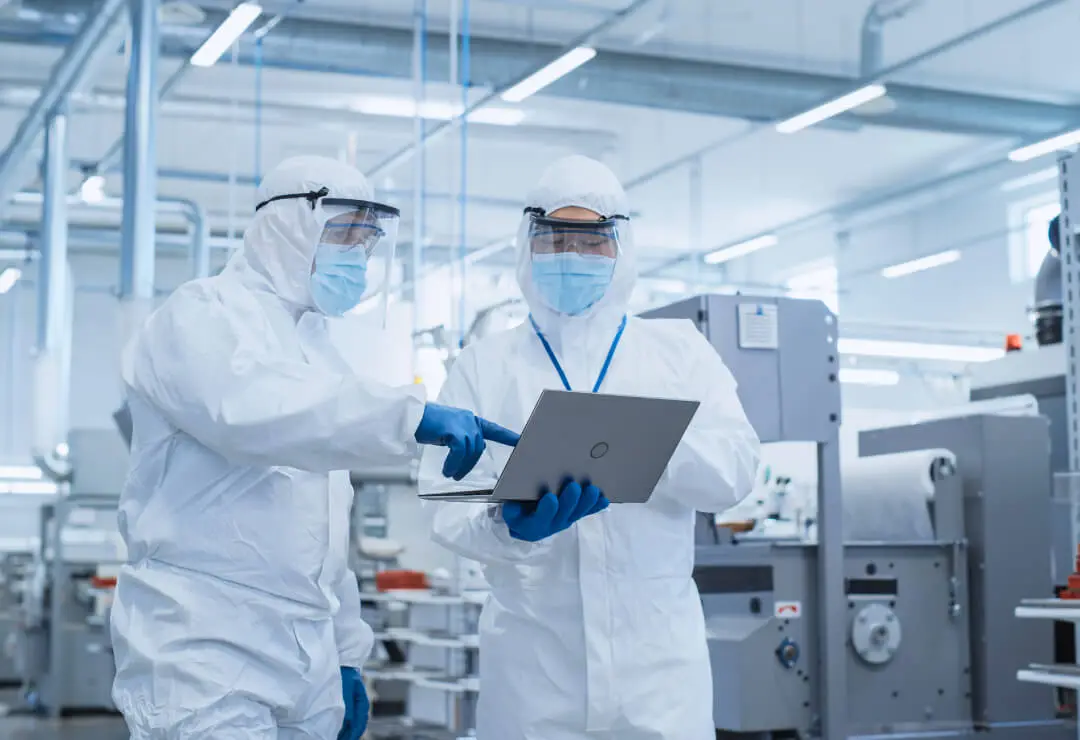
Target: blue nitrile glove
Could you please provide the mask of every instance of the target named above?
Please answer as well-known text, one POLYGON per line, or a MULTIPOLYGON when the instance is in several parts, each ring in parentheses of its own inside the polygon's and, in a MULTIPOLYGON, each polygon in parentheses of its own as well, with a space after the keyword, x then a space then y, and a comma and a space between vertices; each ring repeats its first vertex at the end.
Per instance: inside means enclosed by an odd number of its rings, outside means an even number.
POLYGON ((443 466, 443 475, 460 481, 474 468, 485 450, 485 439, 512 447, 516 445, 520 435, 491 422, 476 416, 470 411, 436 404, 428 403, 415 434, 416 441, 422 444, 446 446, 450 448, 443 466))
POLYGON ((504 502, 501 507, 503 519, 514 539, 532 542, 537 542, 566 529, 581 518, 601 511, 609 506, 609 501, 596 486, 586 484, 584 488, 576 481, 568 481, 558 496, 548 490, 537 502, 504 502))
POLYGON ((368 722, 370 705, 361 674, 357 669, 349 667, 341 667, 342 689, 345 710, 344 721, 337 740, 360 740, 366 729, 368 722))

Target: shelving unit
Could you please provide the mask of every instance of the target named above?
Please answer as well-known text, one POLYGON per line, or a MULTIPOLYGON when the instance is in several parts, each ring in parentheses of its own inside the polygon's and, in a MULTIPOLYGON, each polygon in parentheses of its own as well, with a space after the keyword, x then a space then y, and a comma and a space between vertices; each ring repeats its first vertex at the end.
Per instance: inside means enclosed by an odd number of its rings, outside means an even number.
MULTIPOLYGON (((1080 529, 1077 525, 1080 486, 1074 484, 1080 479, 1080 435, 1076 431, 1080 426, 1080 302, 1080 248, 1075 235, 1076 224, 1080 224, 1080 199, 1071 199, 1070 194, 1080 187, 1080 157, 1068 153, 1059 159, 1059 190, 1061 201, 1061 217, 1060 221, 1063 294, 1064 337, 1067 361, 1065 374, 1069 464, 1069 473, 1054 480, 1056 488, 1066 486, 1072 503, 1071 510, 1074 542, 1080 537, 1080 529)), ((1014 610, 1017 618, 1073 622, 1075 632, 1080 620, 1080 601, 1056 599, 1027 599, 1014 610)), ((1080 667, 1073 665, 1055 665, 1034 664, 1017 672, 1017 680, 1080 691, 1080 667)), ((1080 740, 1080 723, 1077 723, 1076 736, 1080 740)))
MULTIPOLYGON (((376 642, 385 648, 375 652, 402 652, 405 658, 404 662, 374 662, 365 668, 365 674, 376 682, 376 693, 380 682, 405 686, 405 709, 396 726, 418 738, 450 738, 471 737, 475 726, 475 713, 479 684, 477 673, 479 640, 477 626, 480 610, 487 598, 487 592, 468 592, 449 594, 415 590, 386 592, 363 592, 360 597, 372 619, 376 642)), ((389 727, 389 719, 380 723, 389 727)))
MULTIPOLYGON (((1040 619, 1072 622, 1075 626, 1080 623, 1080 601, 1055 599, 1031 599, 1023 601, 1015 610, 1015 617, 1025 619, 1040 619)), ((1017 680, 1024 682, 1080 691, 1080 665, 1056 665, 1032 664, 1028 668, 1017 671, 1017 680)), ((1076 737, 1080 740, 1080 723, 1076 729, 1076 737)))

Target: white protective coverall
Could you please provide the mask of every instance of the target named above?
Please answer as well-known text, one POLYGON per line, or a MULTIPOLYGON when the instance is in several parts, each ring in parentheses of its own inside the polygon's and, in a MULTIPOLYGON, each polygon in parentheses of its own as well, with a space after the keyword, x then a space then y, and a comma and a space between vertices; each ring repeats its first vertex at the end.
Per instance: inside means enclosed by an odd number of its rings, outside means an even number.
MULTIPOLYGON (((357 377, 329 344, 325 317, 313 311, 309 287, 313 256, 324 226, 303 198, 275 202, 257 212, 238 251, 220 275, 180 286, 150 318, 126 350, 122 369, 134 423, 130 474, 121 499, 119 520, 130 558, 119 579, 111 618, 117 670, 113 696, 135 739, 336 738, 344 716, 339 666, 362 667, 372 648, 372 632, 362 619, 357 580, 346 564, 352 490, 346 470, 417 455, 413 434, 425 410, 422 386, 395 388, 357 377)), ((258 199, 328 188, 330 196, 371 200, 372 190, 360 172, 328 158, 303 157, 287 160, 264 178, 258 199)))
MULTIPOLYGON (((434 539, 461 556, 483 563, 492 592, 481 617, 478 740, 559 740, 607 738, 611 740, 711 740, 714 736, 710 671, 701 604, 692 577, 695 510, 717 512, 734 505, 752 489, 758 458, 758 440, 740 405, 733 377, 713 348, 689 321, 630 319, 599 392, 698 400, 700 407, 648 504, 614 504, 537 544, 512 539, 497 507, 483 504, 434 503, 434 539)), ((519 432, 543 389, 563 389, 559 377, 529 322, 466 347, 452 366, 439 402, 465 408, 519 432)), ((530 248, 523 233, 519 240, 518 279, 534 318, 549 341, 574 390, 591 390, 627 307, 636 277, 633 242, 625 228, 611 285, 601 299, 582 315, 570 318, 547 309, 530 278, 530 248)), ((625 193, 612 173, 600 163, 579 156, 556 161, 545 173, 527 202, 550 213, 565 206, 581 206, 605 216, 628 213, 625 193)), ((510 453, 491 445, 470 476, 459 484, 439 478, 442 452, 423 451, 422 491, 490 488, 510 453)))

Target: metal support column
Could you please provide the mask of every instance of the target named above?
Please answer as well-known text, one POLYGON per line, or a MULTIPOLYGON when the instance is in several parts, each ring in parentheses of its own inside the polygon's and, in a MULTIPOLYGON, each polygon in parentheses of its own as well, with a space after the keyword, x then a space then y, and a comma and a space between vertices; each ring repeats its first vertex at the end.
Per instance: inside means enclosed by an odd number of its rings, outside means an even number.
MULTIPOLYGON (((1075 232, 1076 227, 1080 222, 1080 198, 1072 198, 1080 184, 1080 155, 1069 154, 1062 157, 1059 162, 1059 190, 1061 205, 1059 227, 1062 274, 1062 297, 1064 340, 1066 347, 1066 365, 1065 372, 1067 437, 1068 443, 1068 472, 1074 476, 1080 473, 1080 388, 1080 310, 1080 243, 1075 232)), ((1080 645, 1080 622, 1073 627, 1080 645)), ((1075 732, 1080 740, 1080 724, 1075 732)))
MULTIPOLYGON (((120 299, 140 305, 132 319, 136 322, 142 319, 140 314, 148 310, 153 297, 155 241, 156 161, 156 125, 158 104, 157 85, 157 69, 159 54, 159 0, 130 0, 131 34, 126 92, 124 156, 124 192, 121 252, 120 299)), ((133 330, 136 324, 129 324, 126 329, 133 330)))
POLYGON ((67 140, 68 116, 65 104, 61 105, 49 115, 46 125, 45 146, 42 171, 43 187, 41 244, 41 258, 38 262, 37 296, 38 300, 37 338, 36 346, 39 353, 57 350, 63 330, 68 236, 66 183, 69 165, 67 140))
POLYGON ((68 112, 63 100, 48 115, 45 126, 45 148, 42 171, 43 189, 42 200, 41 258, 38 262, 36 348, 33 375, 33 420, 31 448, 35 457, 51 460, 54 453, 67 440, 72 336, 72 287, 68 262, 67 178, 69 165, 68 150, 68 112))
POLYGON ((819 608, 819 649, 821 678, 819 682, 820 736, 823 740, 846 740, 847 736, 846 626, 847 616, 844 587, 844 542, 838 433, 839 423, 837 418, 830 439, 818 444, 818 473, 817 573, 819 608))
POLYGON ((1080 473, 1080 389, 1077 384, 1080 379, 1080 303, 1080 247, 1074 231, 1076 224, 1080 223, 1080 198, 1071 198, 1073 191, 1080 186, 1080 157, 1073 155, 1063 156, 1059 163, 1059 177, 1061 205, 1060 232, 1063 291, 1063 323, 1067 362, 1066 370, 1067 423, 1069 472, 1080 473))

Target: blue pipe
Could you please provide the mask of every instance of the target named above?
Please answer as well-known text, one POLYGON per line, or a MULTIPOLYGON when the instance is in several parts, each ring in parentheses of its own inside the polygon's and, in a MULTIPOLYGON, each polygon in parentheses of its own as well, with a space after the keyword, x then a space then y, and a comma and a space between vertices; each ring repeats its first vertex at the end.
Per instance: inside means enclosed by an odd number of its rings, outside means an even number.
POLYGON ((262 146, 262 77, 263 55, 263 36, 257 36, 255 43, 255 50, 254 55, 255 63, 254 67, 255 73, 254 125, 254 178, 256 182, 261 180, 262 146))
MULTIPOLYGON (((422 272, 423 256, 423 240, 426 228, 426 204, 425 193, 427 174, 425 157, 418 157, 414 165, 414 186, 412 195, 414 211, 413 234, 411 248, 411 268, 413 279, 412 297, 414 304, 414 331, 418 330, 420 317, 417 297, 415 276, 422 272)), ((417 142, 421 142, 426 134, 426 120, 421 114, 420 106, 424 103, 427 60, 427 0, 417 0, 414 5, 415 20, 414 41, 414 101, 417 107, 414 123, 414 134, 417 142)))
MULTIPOLYGON (((466 204, 468 180, 468 116, 463 114, 460 123, 460 176, 459 209, 460 214, 458 259, 460 266, 460 294, 458 311, 459 347, 463 347, 467 329, 466 320, 466 288, 467 266, 466 258, 467 210, 466 204)), ((461 26, 462 42, 460 67, 462 98, 462 110, 467 111, 469 107, 469 87, 471 83, 471 39, 470 0, 462 0, 462 22, 461 26)))

